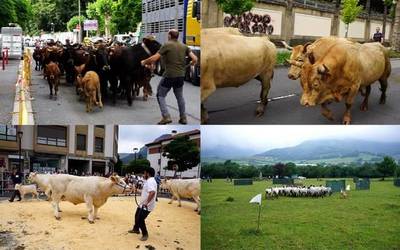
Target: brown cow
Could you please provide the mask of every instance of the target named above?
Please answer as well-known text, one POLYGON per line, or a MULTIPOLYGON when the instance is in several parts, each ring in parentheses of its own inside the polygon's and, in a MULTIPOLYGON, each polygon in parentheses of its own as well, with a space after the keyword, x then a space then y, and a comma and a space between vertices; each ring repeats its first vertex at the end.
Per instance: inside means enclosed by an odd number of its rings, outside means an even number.
POLYGON ((300 77, 303 64, 309 60, 307 56, 311 53, 313 54, 314 60, 318 60, 325 55, 329 48, 338 43, 351 43, 351 41, 345 38, 331 37, 323 37, 313 42, 313 43, 309 42, 303 45, 298 45, 292 48, 286 44, 287 43, 282 42, 286 48, 292 51, 290 58, 287 62, 291 65, 289 69, 288 76, 289 79, 296 80, 300 77))
POLYGON ((252 37, 241 35, 238 30, 233 28, 213 28, 211 29, 202 29, 202 45, 203 51, 201 57, 201 92, 202 114, 202 123, 206 123, 208 118, 207 112, 203 105, 204 101, 218 88, 227 87, 238 87, 255 78, 261 81, 262 85, 260 96, 261 101, 256 110, 256 115, 259 117, 263 115, 268 101, 268 95, 273 75, 273 71, 276 61, 276 47, 266 36, 252 37))
POLYGON ((82 79, 81 82, 82 91, 83 91, 86 98, 86 112, 92 112, 92 105, 94 104, 102 108, 103 106, 101 98, 101 94, 100 83, 99 77, 97 73, 93 71, 88 71, 82 79))
POLYGON ((313 53, 309 54, 310 63, 304 64, 302 69, 301 80, 303 91, 301 99, 301 104, 305 106, 313 106, 318 104, 322 105, 324 115, 329 119, 333 119, 332 112, 325 106, 332 101, 338 101, 345 100, 346 108, 343 118, 343 124, 350 124, 351 120, 350 110, 354 101, 355 97, 361 88, 366 88, 365 96, 360 109, 364 111, 368 110, 368 99, 370 92, 372 83, 379 80, 382 92, 380 100, 380 104, 384 104, 386 99, 387 80, 391 72, 391 68, 388 50, 379 43, 370 43, 362 44, 349 42, 351 43, 338 43, 331 47, 323 57, 313 62, 313 53))
POLYGON ((58 87, 60 83, 60 70, 57 64, 51 61, 51 62, 45 65, 45 77, 47 78, 50 90, 50 99, 54 98, 53 97, 53 87, 54 89, 54 96, 56 100, 57 98, 58 87))

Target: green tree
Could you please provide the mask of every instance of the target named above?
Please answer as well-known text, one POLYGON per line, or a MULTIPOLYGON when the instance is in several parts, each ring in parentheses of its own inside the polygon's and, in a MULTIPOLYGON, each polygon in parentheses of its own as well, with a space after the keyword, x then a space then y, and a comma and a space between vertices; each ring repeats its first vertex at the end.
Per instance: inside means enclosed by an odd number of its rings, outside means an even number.
MULTIPOLYGON (((72 31, 78 24, 79 26, 79 16, 73 16, 67 23, 67 27, 68 31, 72 31)), ((81 24, 81 28, 82 30, 83 23, 86 18, 84 17, 86 16, 81 16, 80 20, 81 24)))
POLYGON ((277 176, 280 178, 282 178, 284 175, 285 170, 286 166, 286 165, 282 163, 278 163, 274 165, 273 164, 274 176, 278 175, 277 176))
POLYGON ((150 162, 146 159, 137 159, 129 162, 129 164, 125 166, 125 173, 132 173, 132 172, 136 174, 143 173, 145 169, 146 169, 150 167, 150 162))
POLYGON ((97 2, 93 3, 96 7, 96 10, 99 15, 103 16, 104 22, 105 37, 110 37, 110 30, 111 18, 113 11, 114 6, 115 4, 113 0, 97 0, 95 1, 97 2))
POLYGON ((1 0, 0 9, 0 27, 6 26, 10 23, 16 23, 23 28, 22 29, 26 31, 32 18, 32 8, 29 0, 1 0))
POLYGON ((356 17, 360 14, 363 9, 363 7, 358 5, 359 4, 359 0, 343 0, 343 6, 341 16, 341 20, 345 23, 346 27, 346 29, 345 36, 347 39, 348 35, 349 24, 355 21, 356 17))
POLYGON ((112 22, 114 24, 115 28, 118 33, 125 33, 133 31, 136 31, 137 24, 141 21, 142 17, 142 4, 141 0, 118 0, 113 9, 112 22))
POLYGON ((200 162, 200 152, 198 147, 196 143, 192 140, 190 140, 189 136, 179 136, 173 140, 168 144, 164 148, 163 155, 169 159, 169 162, 165 169, 172 170, 176 172, 182 172, 186 170, 197 166, 200 162))
POLYGON ((389 176, 393 176, 395 170, 398 166, 396 162, 392 157, 386 156, 385 156, 382 162, 378 163, 377 164, 377 169, 382 175, 382 177, 383 181, 385 177, 389 176))
POLYGON ((225 13, 233 15, 240 15, 252 9, 254 5, 254 0, 216 0, 216 1, 219 6, 223 11, 225 13))

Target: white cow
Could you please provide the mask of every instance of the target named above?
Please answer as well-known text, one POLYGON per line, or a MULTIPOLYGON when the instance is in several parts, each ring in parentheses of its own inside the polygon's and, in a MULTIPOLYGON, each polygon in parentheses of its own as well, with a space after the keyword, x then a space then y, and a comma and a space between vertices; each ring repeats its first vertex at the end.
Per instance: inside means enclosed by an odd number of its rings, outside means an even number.
POLYGON ((175 179, 167 180, 163 179, 161 183, 161 188, 164 189, 168 189, 172 195, 171 200, 169 203, 170 205, 173 201, 175 197, 178 201, 179 205, 177 206, 181 207, 181 198, 191 198, 196 202, 197 206, 198 207, 194 210, 197 211, 200 215, 200 179, 175 179))
POLYGON ((49 174, 38 174, 34 172, 31 172, 28 179, 33 183, 37 184, 40 189, 40 190, 44 191, 49 200, 50 196, 50 184, 49 180, 51 175, 49 174))
POLYGON ((57 175, 51 175, 50 179, 50 184, 52 203, 54 210, 54 214, 57 220, 61 219, 59 212, 59 202, 62 200, 68 201, 74 204, 86 203, 88 211, 88 219, 89 223, 94 223, 95 218, 97 218, 98 208, 105 204, 109 196, 116 194, 120 194, 131 188, 120 176, 112 176, 107 178, 96 176, 83 177, 64 174, 59 174, 57 175))
POLYGON ((32 198, 32 200, 34 195, 37 198, 35 199, 39 199, 37 190, 36 185, 27 185, 15 184, 15 189, 19 191, 21 195, 21 198, 24 199, 24 196, 27 194, 31 193, 33 195, 32 198))

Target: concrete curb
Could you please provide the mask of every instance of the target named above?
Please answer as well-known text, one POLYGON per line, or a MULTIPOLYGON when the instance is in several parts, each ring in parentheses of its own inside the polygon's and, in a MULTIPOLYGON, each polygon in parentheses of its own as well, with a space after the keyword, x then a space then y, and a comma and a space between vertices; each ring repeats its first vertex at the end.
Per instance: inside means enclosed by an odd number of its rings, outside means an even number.
MULTIPOLYGON (((16 85, 16 91, 15 95, 13 112, 12 119, 12 125, 34 125, 34 120, 31 102, 30 90, 29 83, 25 80, 29 77, 24 77, 23 72, 24 61, 22 60, 19 65, 18 74, 16 85)), ((30 80, 30 75, 29 78, 30 80)))

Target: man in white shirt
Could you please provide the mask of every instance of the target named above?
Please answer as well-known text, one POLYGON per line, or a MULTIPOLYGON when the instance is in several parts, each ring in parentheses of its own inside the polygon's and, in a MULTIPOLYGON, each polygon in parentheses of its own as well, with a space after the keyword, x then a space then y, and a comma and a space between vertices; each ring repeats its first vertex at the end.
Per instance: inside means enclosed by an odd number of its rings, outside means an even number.
POLYGON ((155 172, 154 168, 148 167, 144 172, 144 179, 145 179, 141 194, 140 202, 135 214, 135 223, 133 229, 127 232, 132 233, 140 234, 139 228, 142 233, 141 241, 146 241, 148 238, 148 232, 146 227, 145 220, 149 213, 154 210, 155 206, 155 201, 157 194, 157 183, 154 178, 155 172))

